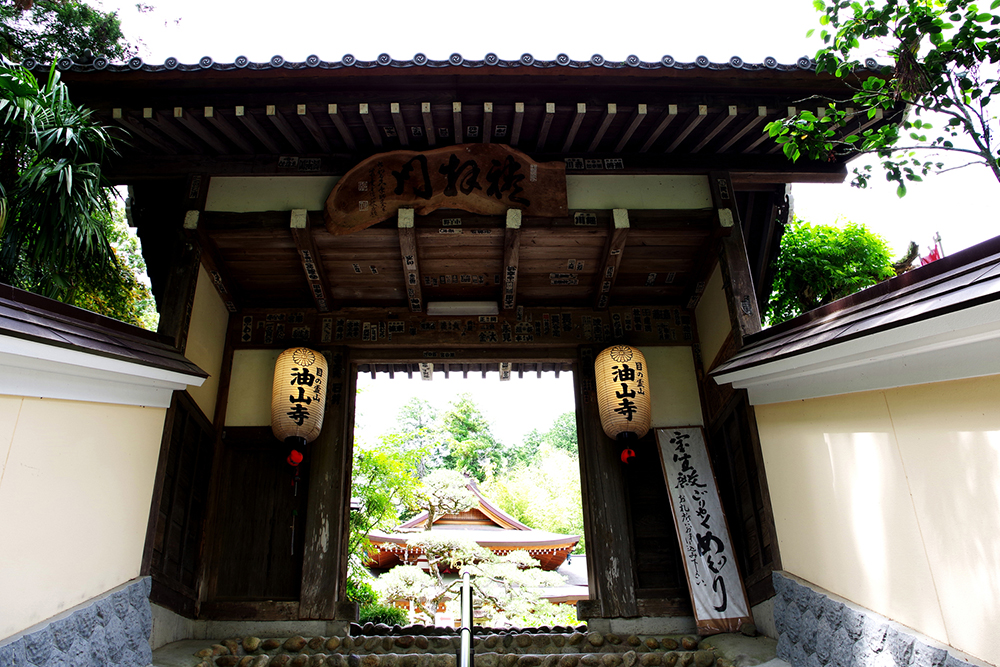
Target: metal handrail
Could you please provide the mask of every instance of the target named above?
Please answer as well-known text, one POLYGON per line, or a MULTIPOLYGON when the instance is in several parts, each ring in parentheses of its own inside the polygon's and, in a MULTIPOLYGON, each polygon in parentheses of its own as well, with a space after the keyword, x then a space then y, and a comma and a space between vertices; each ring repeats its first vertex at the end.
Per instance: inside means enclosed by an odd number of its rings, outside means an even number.
POLYGON ((473 605, 470 573, 466 570, 462 575, 460 610, 461 621, 460 632, 461 642, 459 651, 458 662, 458 667, 474 667, 474 659, 472 638, 473 612, 473 605))

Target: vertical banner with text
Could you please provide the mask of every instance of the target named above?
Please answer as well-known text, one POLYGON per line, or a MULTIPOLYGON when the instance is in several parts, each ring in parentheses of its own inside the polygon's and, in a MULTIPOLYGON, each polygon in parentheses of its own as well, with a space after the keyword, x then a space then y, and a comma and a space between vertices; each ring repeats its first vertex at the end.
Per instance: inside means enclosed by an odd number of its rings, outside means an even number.
POLYGON ((656 428, 656 438, 678 538, 681 549, 699 635, 738 631, 741 625, 752 620, 730 535, 723 511, 702 428, 697 427, 656 428))

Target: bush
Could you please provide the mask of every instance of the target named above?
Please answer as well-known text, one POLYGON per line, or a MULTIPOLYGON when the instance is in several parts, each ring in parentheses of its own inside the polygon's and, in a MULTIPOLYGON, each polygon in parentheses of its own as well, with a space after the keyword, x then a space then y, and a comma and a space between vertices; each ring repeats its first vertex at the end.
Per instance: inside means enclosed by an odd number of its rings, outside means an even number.
POLYGON ((359 616, 359 623, 363 625, 369 621, 376 624, 381 623, 389 626, 398 625, 402 626, 407 625, 409 621, 407 611, 393 606, 387 605, 369 603, 361 605, 359 616))
POLYGON ((376 593, 369 582, 365 581, 357 581, 348 579, 346 589, 346 600, 357 603, 362 606, 367 605, 374 605, 378 598, 376 593))

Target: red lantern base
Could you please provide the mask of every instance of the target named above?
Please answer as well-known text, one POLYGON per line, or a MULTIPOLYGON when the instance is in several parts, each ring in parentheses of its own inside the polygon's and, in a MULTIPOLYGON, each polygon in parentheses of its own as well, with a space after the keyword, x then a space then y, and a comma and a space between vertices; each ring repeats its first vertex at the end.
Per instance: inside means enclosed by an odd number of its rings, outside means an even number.
POLYGON ((630 446, 638 441, 637 435, 632 432, 624 431, 617 434, 617 441, 623 448, 620 456, 622 463, 627 464, 629 460, 636 457, 636 453, 630 446))

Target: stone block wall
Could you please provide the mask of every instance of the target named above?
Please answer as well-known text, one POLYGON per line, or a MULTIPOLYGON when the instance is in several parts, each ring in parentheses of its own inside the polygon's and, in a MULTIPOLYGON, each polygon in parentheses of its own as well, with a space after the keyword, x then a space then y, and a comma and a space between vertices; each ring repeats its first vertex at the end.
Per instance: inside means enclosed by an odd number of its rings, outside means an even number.
POLYGON ((772 573, 776 594, 774 605, 774 621, 778 635, 777 656, 795 667, 968 667, 971 663, 959 656, 959 652, 920 635, 905 627, 873 612, 832 598, 778 571, 772 573))
POLYGON ((115 589, 64 612, 45 622, 0 642, 0 667, 148 667, 153 661, 149 642, 152 624, 152 616, 149 596, 151 581, 148 576, 127 583, 115 589))

